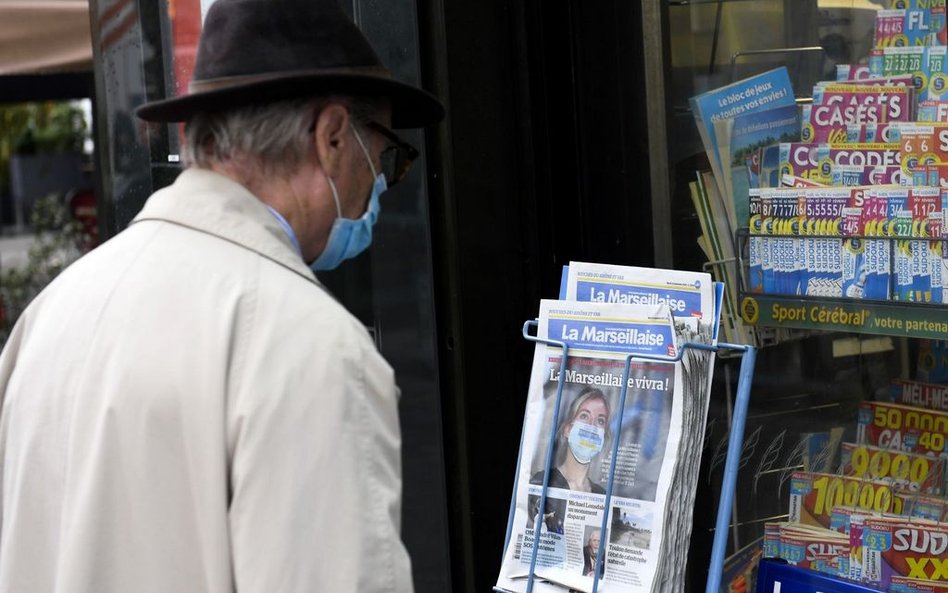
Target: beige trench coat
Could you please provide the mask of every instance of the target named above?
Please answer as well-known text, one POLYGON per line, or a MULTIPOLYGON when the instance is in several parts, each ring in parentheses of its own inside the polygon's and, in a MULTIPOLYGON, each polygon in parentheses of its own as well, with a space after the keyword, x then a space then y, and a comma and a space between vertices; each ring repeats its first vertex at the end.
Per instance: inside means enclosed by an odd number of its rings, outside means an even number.
POLYGON ((34 302, 20 321, 0 359, 2 506, 0 529, 0 593, 149 593, 408 592, 412 590, 408 556, 399 536, 401 483, 397 393, 392 370, 377 352, 365 329, 316 281, 268 210, 242 186, 209 171, 188 169, 171 186, 155 193, 129 228, 71 266, 34 302))

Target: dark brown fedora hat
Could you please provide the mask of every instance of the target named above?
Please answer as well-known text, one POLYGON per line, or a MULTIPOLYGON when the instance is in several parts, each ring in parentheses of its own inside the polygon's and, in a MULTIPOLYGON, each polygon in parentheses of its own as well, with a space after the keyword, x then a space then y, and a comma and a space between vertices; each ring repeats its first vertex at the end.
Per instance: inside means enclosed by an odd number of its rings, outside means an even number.
POLYGON ((187 121, 195 114, 312 95, 332 94, 387 98, 391 102, 393 128, 420 127, 438 122, 445 116, 442 104, 431 94, 393 79, 364 36, 334 0, 216 0, 207 13, 199 44, 193 76, 187 95, 147 103, 135 110, 138 116, 148 121, 165 122, 187 121))

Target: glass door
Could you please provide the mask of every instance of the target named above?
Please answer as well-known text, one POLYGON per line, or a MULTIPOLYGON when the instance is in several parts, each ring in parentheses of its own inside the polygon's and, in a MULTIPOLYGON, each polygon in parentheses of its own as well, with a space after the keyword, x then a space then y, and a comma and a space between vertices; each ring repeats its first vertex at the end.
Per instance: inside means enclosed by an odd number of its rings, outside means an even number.
MULTIPOLYGON (((367 326, 380 350, 394 368, 402 394, 400 405, 403 440, 403 536, 412 558, 416 590, 438 592, 451 589, 438 364, 435 342, 435 319, 423 132, 405 131, 404 137, 423 152, 408 178, 385 195, 372 249, 337 271, 320 276, 320 280, 367 326)), ((180 125, 145 124, 133 115, 134 108, 144 102, 185 93, 191 77, 202 19, 213 0, 91 0, 99 116, 106 227, 107 236, 118 232, 128 224, 152 192, 172 182, 181 169, 180 125)), ((420 72, 415 0, 351 0, 343 5, 397 79, 418 85, 420 72)))

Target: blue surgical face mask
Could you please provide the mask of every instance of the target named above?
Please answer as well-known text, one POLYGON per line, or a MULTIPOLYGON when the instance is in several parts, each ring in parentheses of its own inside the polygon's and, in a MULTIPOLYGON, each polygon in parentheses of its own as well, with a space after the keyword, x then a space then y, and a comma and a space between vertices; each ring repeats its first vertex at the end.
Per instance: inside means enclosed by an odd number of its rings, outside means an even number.
POLYGON ((309 265, 315 271, 332 270, 339 266, 343 261, 353 258, 368 248, 372 241, 372 230, 380 211, 380 196, 387 188, 387 182, 384 174, 377 173, 364 143, 356 130, 351 129, 362 151, 369 163, 370 168, 375 179, 366 212, 358 219, 343 218, 337 190, 332 179, 327 177, 337 209, 337 216, 334 222, 325 248, 318 258, 309 265))
POLYGON ((567 437, 570 451, 578 463, 586 465, 602 450, 605 434, 604 428, 579 422, 574 422, 567 437))

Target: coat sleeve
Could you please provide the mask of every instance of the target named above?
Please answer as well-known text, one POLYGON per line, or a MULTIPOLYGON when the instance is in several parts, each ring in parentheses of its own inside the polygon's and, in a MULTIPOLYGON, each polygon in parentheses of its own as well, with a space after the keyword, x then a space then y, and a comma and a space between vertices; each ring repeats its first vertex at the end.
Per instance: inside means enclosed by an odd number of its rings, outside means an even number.
POLYGON ((336 303, 337 311, 281 324, 277 319, 257 319, 244 347, 238 347, 235 356, 234 394, 228 410, 231 498, 229 514, 236 593, 260 593, 330 591, 337 593, 411 593, 410 561, 399 534, 401 488, 400 439, 397 411, 397 393, 392 370, 375 349, 364 329, 336 303))

